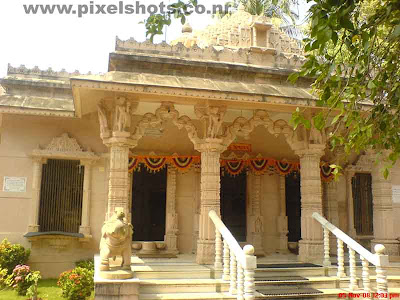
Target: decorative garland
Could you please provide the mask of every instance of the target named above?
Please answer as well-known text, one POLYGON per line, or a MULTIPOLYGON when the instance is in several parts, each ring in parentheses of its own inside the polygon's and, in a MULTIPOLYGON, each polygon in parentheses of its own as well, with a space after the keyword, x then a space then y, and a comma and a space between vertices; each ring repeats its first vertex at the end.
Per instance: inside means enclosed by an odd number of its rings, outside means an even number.
POLYGON ((200 156, 133 156, 135 157, 130 157, 129 162, 129 172, 131 173, 137 170, 140 164, 144 164, 147 170, 151 172, 157 172, 163 169, 166 165, 170 165, 176 168, 178 171, 183 173, 188 171, 194 164, 200 163, 200 156))
MULTIPOLYGON (((236 176, 246 169, 250 169, 255 175, 262 175, 268 173, 276 173, 282 176, 284 176, 301 171, 299 162, 292 162, 285 160, 280 161, 270 158, 252 158, 250 159, 220 159, 221 166, 226 172, 232 176, 236 176)), ((188 171, 194 165, 200 163, 200 156, 137 156, 129 158, 129 172, 133 172, 137 170, 140 164, 144 164, 147 169, 151 172, 157 172, 163 169, 167 165, 175 167, 178 171, 183 173, 188 171)), ((321 180, 325 182, 333 181, 334 175, 329 163, 321 162, 320 166, 321 180)))

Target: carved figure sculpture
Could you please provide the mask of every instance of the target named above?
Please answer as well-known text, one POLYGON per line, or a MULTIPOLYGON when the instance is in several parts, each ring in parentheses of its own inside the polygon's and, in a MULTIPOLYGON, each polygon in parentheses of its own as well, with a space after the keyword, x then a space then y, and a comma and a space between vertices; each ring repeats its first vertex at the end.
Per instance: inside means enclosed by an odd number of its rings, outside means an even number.
POLYGON ((105 222, 102 228, 102 235, 100 245, 100 254, 101 260, 100 271, 109 271, 109 258, 113 257, 115 261, 117 255, 122 256, 122 264, 121 266, 123 270, 130 270, 131 257, 132 253, 131 246, 132 242, 133 228, 131 224, 126 222, 124 210, 123 208, 117 207, 115 210, 114 216, 109 220, 105 222))
POLYGON ((261 219, 259 218, 261 217, 258 217, 255 222, 255 231, 256 233, 260 233, 263 232, 263 224, 261 219))
POLYGON ((209 111, 209 118, 208 137, 211 138, 216 138, 221 128, 223 121, 223 117, 225 113, 225 112, 221 110, 217 107, 211 107, 209 111))
POLYGON ((105 108, 102 102, 101 101, 98 105, 98 114, 100 125, 100 129, 102 134, 108 133, 109 131, 108 122, 105 108))
POLYGON ((128 102, 127 101, 126 106, 125 108, 124 105, 117 105, 116 109, 117 119, 117 130, 121 132, 122 132, 131 127, 131 119, 130 108, 131 104, 128 102))

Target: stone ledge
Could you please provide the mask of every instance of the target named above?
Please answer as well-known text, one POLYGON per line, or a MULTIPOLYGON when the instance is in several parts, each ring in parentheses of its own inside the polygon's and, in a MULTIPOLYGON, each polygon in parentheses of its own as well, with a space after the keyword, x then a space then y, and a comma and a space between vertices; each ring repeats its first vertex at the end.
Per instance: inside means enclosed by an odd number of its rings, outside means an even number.
POLYGON ((81 243, 85 243, 89 242, 92 238, 92 236, 86 236, 81 233, 73 233, 59 232, 55 231, 53 232, 29 232, 23 236, 28 239, 31 243, 35 243, 36 246, 41 247, 45 247, 47 246, 51 248, 60 249, 64 249, 71 245, 71 242, 74 241, 81 243), (42 245, 42 241, 47 243, 43 244, 42 245))

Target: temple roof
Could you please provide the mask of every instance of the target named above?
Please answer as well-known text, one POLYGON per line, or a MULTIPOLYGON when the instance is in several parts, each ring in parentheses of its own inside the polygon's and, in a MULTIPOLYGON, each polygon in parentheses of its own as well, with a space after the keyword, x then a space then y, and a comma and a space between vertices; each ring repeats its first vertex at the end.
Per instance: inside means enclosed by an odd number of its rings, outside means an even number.
POLYGON ((217 46, 236 49, 243 48, 257 48, 268 49, 277 54, 281 53, 302 55, 303 52, 297 40, 291 38, 285 33, 274 26, 271 22, 270 18, 263 16, 255 16, 245 11, 241 4, 237 12, 231 15, 227 15, 214 24, 209 26, 203 30, 193 32, 192 28, 189 24, 185 24, 182 31, 182 36, 171 43, 173 45, 182 43, 189 48, 196 45, 202 49, 212 46, 217 46))

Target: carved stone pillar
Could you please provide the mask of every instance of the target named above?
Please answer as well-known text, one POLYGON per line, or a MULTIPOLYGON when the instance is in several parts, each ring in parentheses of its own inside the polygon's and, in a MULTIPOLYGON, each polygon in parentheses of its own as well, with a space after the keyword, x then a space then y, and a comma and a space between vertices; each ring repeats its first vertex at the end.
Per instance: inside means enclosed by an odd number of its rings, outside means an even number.
POLYGON ((284 253, 289 251, 288 248, 288 240, 287 236, 288 232, 288 218, 286 214, 286 183, 285 176, 279 176, 279 201, 280 213, 278 217, 277 218, 277 227, 279 235, 279 250, 284 253))
POLYGON ((214 262, 215 250, 215 227, 208 215, 210 210, 214 210, 220 217, 220 154, 227 148, 222 144, 222 140, 207 138, 204 143, 197 145, 197 149, 201 154, 201 205, 199 223, 199 238, 197 244, 197 253, 196 262, 199 264, 210 264, 214 262))
POLYGON ((310 145, 310 148, 298 151, 295 153, 300 157, 301 177, 301 239, 299 242, 299 259, 302 261, 317 261, 322 259, 324 251, 323 250, 323 230, 319 223, 312 218, 312 214, 316 212, 322 215, 323 214, 322 203, 322 196, 320 170, 320 160, 324 152, 325 145, 310 145))
POLYGON ((100 125, 100 134, 105 145, 110 148, 110 158, 109 181, 108 201, 106 219, 107 220, 113 216, 116 207, 122 207, 127 217, 130 213, 129 184, 129 172, 128 168, 129 160, 129 149, 137 146, 137 142, 140 136, 134 138, 131 130, 132 112, 137 108, 137 103, 129 101, 123 97, 100 102, 98 105, 98 113, 100 125))
POLYGON ((134 147, 137 143, 132 143, 132 141, 124 137, 117 137, 119 133, 114 131, 115 137, 106 142, 106 144, 110 149, 110 158, 109 189, 108 196, 107 215, 106 219, 108 220, 114 213, 115 207, 123 207, 126 214, 129 212, 129 177, 128 173, 129 155, 129 149, 134 147))
POLYGON ((372 183, 373 205, 373 218, 374 238, 371 243, 371 249, 374 249, 375 245, 383 243, 386 248, 386 253, 390 256, 399 256, 399 241, 396 240, 397 236, 394 229, 393 205, 392 202, 392 187, 391 180, 383 178, 382 165, 374 163, 372 167, 372 183))
POLYGON ((196 165, 194 168, 194 189, 193 193, 194 203, 194 217, 193 232, 192 253, 196 253, 197 251, 197 242, 199 238, 199 222, 201 207, 201 200, 200 202, 201 194, 201 190, 200 186, 201 182, 201 169, 200 165, 196 165))
POLYGON ((347 231, 349 235, 353 238, 357 237, 356 236, 356 233, 354 221, 354 202, 353 197, 352 180, 355 175, 355 171, 350 169, 345 170, 346 182, 346 194, 347 198, 348 222, 348 226, 347 231))
MULTIPOLYGON (((332 181, 328 183, 324 183, 326 194, 326 200, 325 198, 326 204, 326 212, 327 212, 326 216, 329 222, 340 228, 339 225, 339 221, 337 193, 337 183, 336 181, 332 181)), ((330 252, 332 253, 336 253, 337 251, 336 239, 334 235, 330 233, 330 252)))
POLYGON ((175 168, 168 168, 167 173, 168 171, 167 178, 167 184, 166 207, 167 207, 166 214, 167 214, 166 221, 166 231, 165 240, 167 247, 168 252, 175 254, 179 253, 177 245, 178 234, 179 230, 178 223, 178 215, 176 211, 176 180, 177 172, 175 168))
POLYGON ((32 191, 31 214, 30 220, 30 224, 28 227, 28 232, 39 232, 40 229, 39 222, 40 195, 41 184, 42 172, 43 164, 46 163, 46 159, 40 158, 33 158, 33 168, 32 191))
POLYGON ((253 175, 252 178, 252 187, 251 208, 252 212, 250 218, 251 238, 252 236, 251 242, 255 249, 255 254, 258 256, 264 256, 265 254, 263 248, 264 219, 261 213, 261 205, 260 201, 261 187, 261 175, 253 175))
POLYGON ((89 160, 90 161, 81 160, 81 165, 83 165, 85 169, 84 174, 83 192, 82 207, 82 218, 81 225, 79 231, 81 233, 85 235, 86 236, 90 236, 91 234, 90 223, 90 218, 91 196, 91 179, 92 167, 93 161, 89 160))

